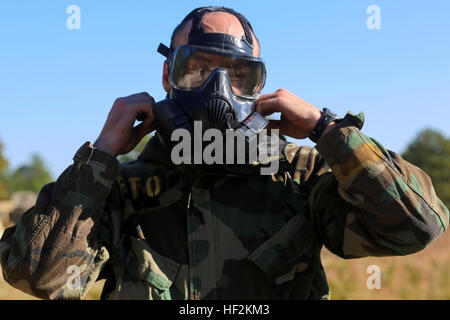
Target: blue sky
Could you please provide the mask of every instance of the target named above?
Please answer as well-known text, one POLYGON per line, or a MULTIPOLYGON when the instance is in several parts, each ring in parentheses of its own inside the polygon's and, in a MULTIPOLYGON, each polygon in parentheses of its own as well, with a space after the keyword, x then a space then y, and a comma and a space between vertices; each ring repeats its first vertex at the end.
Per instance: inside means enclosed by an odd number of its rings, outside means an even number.
MULTIPOLYGON (((401 152, 422 128, 432 127, 449 136, 450 66, 450 1, 375 0, 309 1, 171 1, 39 0, 33 1, 1 0, 0 8, 0 137, 12 167, 28 161, 33 151, 41 154, 48 164, 55 178, 69 165, 76 150, 86 141, 94 141, 98 135, 115 98, 147 90, 157 101, 164 97, 161 82, 163 57, 155 52, 160 41, 168 44, 172 30, 185 15, 195 7, 214 4, 231 7, 244 14, 250 20, 261 43, 268 74, 264 94, 283 87, 320 108, 328 107, 343 116, 348 110, 366 113, 364 132, 394 151, 401 152), (81 8, 81 30, 70 30, 66 28, 67 7, 74 4, 81 8), (381 30, 369 30, 366 26, 368 5, 378 5, 381 11, 381 30)), ((297 142, 312 145, 307 140, 297 142)))

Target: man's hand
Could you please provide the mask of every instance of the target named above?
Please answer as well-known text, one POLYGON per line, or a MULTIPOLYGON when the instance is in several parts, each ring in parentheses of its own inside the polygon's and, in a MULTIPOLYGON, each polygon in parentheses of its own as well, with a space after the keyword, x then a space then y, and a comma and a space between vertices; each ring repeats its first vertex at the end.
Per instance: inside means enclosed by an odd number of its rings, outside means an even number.
POLYGON ((263 116, 267 116, 277 112, 281 112, 281 120, 270 120, 267 129, 279 129, 280 134, 289 136, 294 138, 301 139, 308 137, 310 130, 311 132, 321 116, 321 111, 316 107, 301 99, 292 93, 284 89, 280 89, 275 92, 270 94, 261 95, 255 104, 255 110, 263 116))
POLYGON ((116 99, 108 115, 107 119, 101 132, 93 146, 98 149, 115 156, 128 153, 141 141, 143 137, 154 130, 152 107, 156 101, 146 92, 143 92, 125 97, 116 99), (134 127, 137 117, 144 118, 143 122, 134 127))

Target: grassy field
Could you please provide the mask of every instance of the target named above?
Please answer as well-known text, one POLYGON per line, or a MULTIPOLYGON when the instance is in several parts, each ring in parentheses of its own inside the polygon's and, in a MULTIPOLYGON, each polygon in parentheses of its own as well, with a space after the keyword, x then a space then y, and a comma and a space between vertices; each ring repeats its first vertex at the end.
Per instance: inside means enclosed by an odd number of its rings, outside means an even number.
MULTIPOLYGON (((412 255, 401 257, 375 258, 369 258, 350 260, 344 260, 325 250, 321 253, 331 290, 331 298, 336 300, 345 299, 444 299, 450 299, 450 232, 447 232, 436 241, 423 251, 412 255), (367 289, 366 282, 369 275, 366 271, 370 265, 378 265, 381 270, 381 289, 367 289)), ((0 279, 0 299, 15 300, 36 299, 11 287, 0 279)), ((88 295, 86 299, 92 300, 99 299, 103 282, 98 282, 88 295)))
POLYGON ((355 299, 372 300, 387 299, 391 300, 398 299, 450 299, 450 233, 446 232, 427 248, 417 253, 411 255, 400 257, 369 258, 346 260, 340 258, 325 250, 322 253, 322 259, 327 275, 331 290, 331 298, 336 300, 347 299, 355 299), (381 289, 367 289, 366 281, 370 275, 366 271, 370 265, 378 265, 381 270, 381 289))

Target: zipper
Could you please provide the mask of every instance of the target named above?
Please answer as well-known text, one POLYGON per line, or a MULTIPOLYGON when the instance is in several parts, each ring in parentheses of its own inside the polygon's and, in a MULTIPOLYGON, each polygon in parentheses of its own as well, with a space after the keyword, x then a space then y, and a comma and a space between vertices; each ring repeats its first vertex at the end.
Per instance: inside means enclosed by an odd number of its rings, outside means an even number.
POLYGON ((192 191, 192 187, 188 197, 188 205, 187 203, 188 215, 189 213, 190 205, 191 201, 192 191))
MULTIPOLYGON (((190 256, 190 244, 189 238, 190 232, 190 224, 189 220, 190 212, 190 206, 192 198, 193 186, 192 186, 190 191, 189 193, 187 207, 187 238, 188 256, 190 256)), ((189 263, 188 268, 188 294, 189 300, 198 300, 192 289, 191 272, 191 268, 190 257, 188 259, 189 263)))
MULTIPOLYGON (((190 224, 189 220, 192 197, 193 190, 196 184, 204 177, 210 175, 215 175, 213 174, 201 174, 193 183, 190 189, 187 206, 187 234, 188 240, 187 238, 188 246, 188 255, 190 256, 191 252, 189 237, 190 233, 190 224)), ((189 290, 188 295, 190 300, 200 300, 201 294, 201 293, 197 291, 193 291, 193 281, 192 281, 190 257, 189 257, 188 276, 188 288, 189 290)))

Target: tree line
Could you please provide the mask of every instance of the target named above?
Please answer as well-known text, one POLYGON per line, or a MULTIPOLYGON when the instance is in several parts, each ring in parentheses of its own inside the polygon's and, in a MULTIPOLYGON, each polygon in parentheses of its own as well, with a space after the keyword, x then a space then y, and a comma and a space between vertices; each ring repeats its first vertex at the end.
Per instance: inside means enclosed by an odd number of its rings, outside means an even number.
POLYGON ((14 169, 9 167, 9 163, 4 154, 3 145, 0 140, 0 200, 4 200, 9 199, 12 194, 17 191, 24 191, 22 190, 32 191, 38 193, 43 186, 54 180, 47 166, 41 156, 36 153, 32 155, 30 161, 14 169))
POLYGON ((406 150, 402 155, 404 159, 424 170, 431 178, 437 194, 447 207, 450 208, 450 139, 445 137, 440 133, 430 129, 428 129, 421 132, 412 143, 410 143, 406 150))

